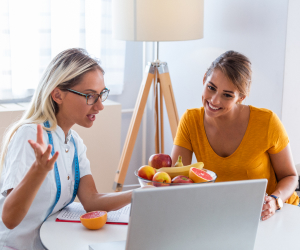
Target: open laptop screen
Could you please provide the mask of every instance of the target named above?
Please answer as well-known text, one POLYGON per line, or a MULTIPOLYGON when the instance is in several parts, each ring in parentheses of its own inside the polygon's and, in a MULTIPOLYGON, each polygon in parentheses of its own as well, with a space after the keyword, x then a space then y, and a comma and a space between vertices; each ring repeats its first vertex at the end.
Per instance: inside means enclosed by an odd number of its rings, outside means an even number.
POLYGON ((191 249, 253 249, 265 193, 267 182, 266 178, 258 180, 253 180, 215 183, 169 187, 164 187, 149 189, 141 189, 133 191, 132 205, 127 238, 126 249, 133 250, 141 250, 154 249, 158 250, 191 249))

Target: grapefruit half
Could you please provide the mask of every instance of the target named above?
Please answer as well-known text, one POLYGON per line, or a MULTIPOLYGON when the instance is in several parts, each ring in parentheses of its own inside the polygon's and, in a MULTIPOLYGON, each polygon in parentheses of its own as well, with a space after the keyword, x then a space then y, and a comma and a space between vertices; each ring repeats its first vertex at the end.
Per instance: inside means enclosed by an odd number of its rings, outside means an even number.
POLYGON ((80 218, 81 222, 86 228, 94 230, 97 229, 99 229, 104 226, 107 220, 107 212, 105 211, 93 211, 82 215, 80 218))
POLYGON ((193 167, 191 169, 190 167, 189 174, 189 178, 193 180, 196 183, 211 181, 213 180, 212 176, 208 174, 208 173, 203 170, 193 167))

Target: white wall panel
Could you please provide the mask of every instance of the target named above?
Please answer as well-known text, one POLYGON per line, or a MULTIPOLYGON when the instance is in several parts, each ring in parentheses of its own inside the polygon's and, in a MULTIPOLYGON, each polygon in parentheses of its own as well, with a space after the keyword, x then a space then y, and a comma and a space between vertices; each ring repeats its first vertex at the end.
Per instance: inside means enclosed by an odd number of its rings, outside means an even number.
POLYGON ((287 30, 286 47, 285 67, 284 78, 284 90, 283 95, 282 116, 282 120, 285 127, 289 135, 292 150, 295 163, 296 164, 300 163, 300 108, 298 104, 299 99, 300 87, 300 77, 299 79, 300 64, 300 1, 296 0, 290 0, 289 3, 287 30))
MULTIPOLYGON (((180 118, 187 108, 202 107, 201 96, 202 92, 203 76, 213 60, 222 53, 228 50, 235 50, 249 57, 252 63, 253 75, 253 81, 250 95, 246 100, 246 104, 267 108, 272 110, 281 118, 282 97, 284 74, 285 48, 287 25, 288 0, 277 1, 267 0, 228 0, 224 1, 220 0, 211 0, 205 1, 204 14, 204 38, 200 40, 180 42, 160 42, 160 59, 168 63, 179 114, 180 118)), ((165 135, 166 153, 171 153, 172 145, 172 139, 168 122, 165 122, 165 135)))

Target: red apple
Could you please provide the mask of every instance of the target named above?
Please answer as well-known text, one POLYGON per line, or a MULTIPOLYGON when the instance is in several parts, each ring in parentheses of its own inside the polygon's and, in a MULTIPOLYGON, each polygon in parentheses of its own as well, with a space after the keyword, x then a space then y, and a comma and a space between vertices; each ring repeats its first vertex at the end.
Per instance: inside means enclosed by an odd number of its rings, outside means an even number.
POLYGON ((143 178, 144 179, 150 180, 150 182, 153 178, 153 177, 156 173, 156 169, 150 166, 146 165, 144 165, 139 168, 137 173, 139 177, 143 178))
POLYGON ((179 175, 177 176, 172 179, 172 183, 194 183, 193 180, 192 180, 189 178, 183 175, 179 175))
POLYGON ((172 160, 170 156, 166 154, 154 154, 149 157, 148 165, 149 165, 157 169, 164 167, 171 167, 172 165, 172 160))
POLYGON ((161 183, 153 183, 155 187, 156 186, 169 186, 169 183, 171 183, 171 178, 168 173, 164 172, 157 172, 153 177, 152 181, 159 182, 161 183))

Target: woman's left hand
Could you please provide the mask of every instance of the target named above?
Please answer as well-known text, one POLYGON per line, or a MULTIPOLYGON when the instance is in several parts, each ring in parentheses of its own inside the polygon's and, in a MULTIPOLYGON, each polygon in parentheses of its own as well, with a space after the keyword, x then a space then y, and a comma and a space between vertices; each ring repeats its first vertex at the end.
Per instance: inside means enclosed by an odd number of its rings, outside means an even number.
POLYGON ((278 208, 277 209, 277 204, 275 198, 269 196, 265 196, 265 204, 263 206, 261 216, 263 221, 266 220, 275 214, 275 213, 278 208))

